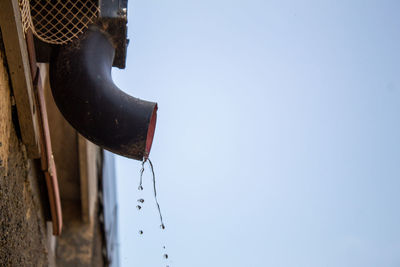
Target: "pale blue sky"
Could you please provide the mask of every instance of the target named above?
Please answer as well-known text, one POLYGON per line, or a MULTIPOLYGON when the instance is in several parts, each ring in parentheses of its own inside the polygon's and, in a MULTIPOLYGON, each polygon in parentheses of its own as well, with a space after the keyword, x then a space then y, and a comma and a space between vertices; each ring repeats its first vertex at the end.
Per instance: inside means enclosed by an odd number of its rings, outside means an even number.
POLYGON ((145 177, 144 208, 138 213, 136 199, 142 196, 137 190, 140 162, 117 157, 117 166, 119 202, 121 263, 123 267, 152 267, 169 265, 175 267, 400 267, 400 52, 400 1, 265 1, 155 0, 129 1, 129 39, 127 69, 112 71, 116 82, 129 94, 159 103, 158 122, 151 154, 157 177, 159 199, 167 228, 163 234, 160 228, 150 184, 150 176, 145 177), (164 243, 170 255, 169 262, 162 258, 164 243), (144 230, 144 236, 137 235, 139 228, 144 230))

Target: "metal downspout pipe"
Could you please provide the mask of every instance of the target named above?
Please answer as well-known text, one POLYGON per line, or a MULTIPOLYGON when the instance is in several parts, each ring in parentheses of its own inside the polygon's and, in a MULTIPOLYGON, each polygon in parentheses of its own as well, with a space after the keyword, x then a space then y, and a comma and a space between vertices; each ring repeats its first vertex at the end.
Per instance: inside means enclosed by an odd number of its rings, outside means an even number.
POLYGON ((156 124, 157 104, 133 97, 120 90, 114 83, 111 76, 111 70, 115 52, 115 48, 108 34, 93 24, 80 38, 69 44, 57 47, 53 53, 50 64, 50 81, 53 97, 57 106, 67 121, 83 136, 94 143, 112 152, 132 159, 141 160, 148 157, 150 152, 156 124))

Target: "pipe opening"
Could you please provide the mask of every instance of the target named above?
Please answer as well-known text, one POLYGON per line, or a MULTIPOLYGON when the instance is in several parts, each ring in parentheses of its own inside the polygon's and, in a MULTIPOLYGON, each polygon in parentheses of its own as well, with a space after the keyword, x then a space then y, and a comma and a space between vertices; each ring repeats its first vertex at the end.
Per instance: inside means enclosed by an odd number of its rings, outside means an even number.
POLYGON ((152 145, 154 135, 155 131, 157 116, 157 110, 158 108, 157 103, 154 107, 151 117, 149 125, 146 139, 145 152, 144 157, 148 159, 149 155, 152 145))

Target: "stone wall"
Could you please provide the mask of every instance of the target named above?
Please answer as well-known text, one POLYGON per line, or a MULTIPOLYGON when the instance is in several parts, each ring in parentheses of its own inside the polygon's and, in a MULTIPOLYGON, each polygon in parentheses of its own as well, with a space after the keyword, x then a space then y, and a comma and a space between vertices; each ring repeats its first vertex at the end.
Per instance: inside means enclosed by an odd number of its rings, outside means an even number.
POLYGON ((48 211, 43 210, 43 203, 46 202, 46 191, 44 182, 44 178, 39 170, 39 162, 27 158, 27 154, 19 136, 18 122, 7 69, 7 64, 0 32, 0 266, 49 266, 49 261, 47 243, 48 237, 45 217, 48 211))

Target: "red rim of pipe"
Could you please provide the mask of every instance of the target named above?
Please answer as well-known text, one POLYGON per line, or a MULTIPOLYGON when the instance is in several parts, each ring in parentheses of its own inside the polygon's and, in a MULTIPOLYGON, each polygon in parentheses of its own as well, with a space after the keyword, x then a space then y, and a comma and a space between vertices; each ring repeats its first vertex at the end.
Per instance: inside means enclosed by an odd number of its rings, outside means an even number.
POLYGON ((148 129, 146 140, 146 145, 144 158, 148 158, 149 156, 152 145, 154 135, 155 131, 156 124, 157 118, 157 112, 158 108, 156 104, 152 113, 148 129))

